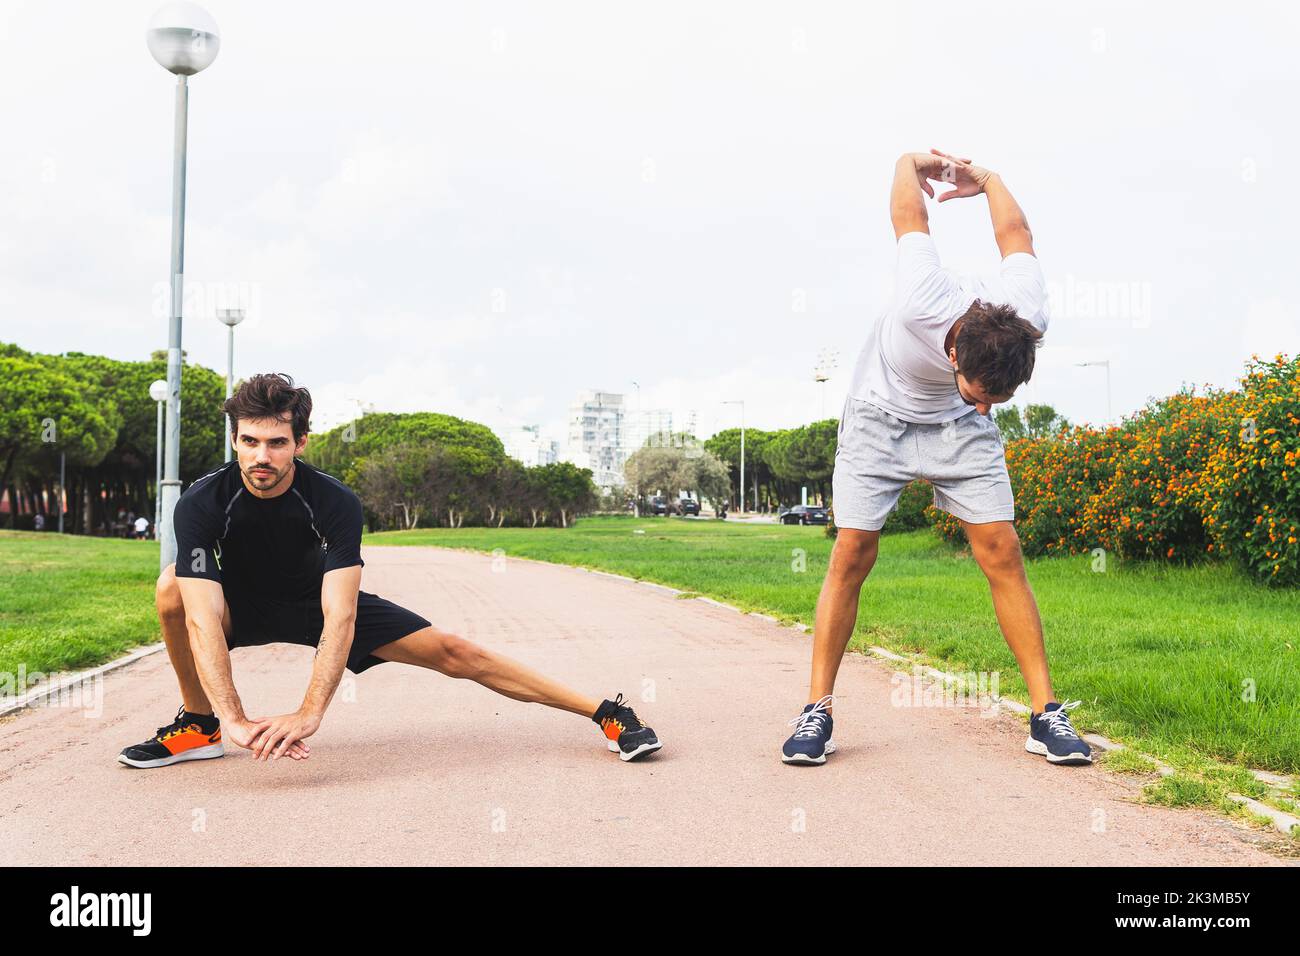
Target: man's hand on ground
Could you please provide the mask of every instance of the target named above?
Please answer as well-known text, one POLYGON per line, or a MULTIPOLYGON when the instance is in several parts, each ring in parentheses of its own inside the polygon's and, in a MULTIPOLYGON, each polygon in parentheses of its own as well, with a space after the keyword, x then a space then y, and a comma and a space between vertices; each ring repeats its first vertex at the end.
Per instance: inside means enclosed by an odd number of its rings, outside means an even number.
POLYGON ((307 759, 310 755, 310 748, 303 740, 317 731, 322 718, 316 714, 299 711, 290 714, 258 719, 264 726, 249 745, 255 760, 272 760, 287 754, 295 759, 307 759))
POLYGON ((235 720, 227 719, 221 724, 225 737, 239 746, 247 749, 262 727, 264 720, 235 720))
MULTIPOLYGON (((224 736, 239 746, 251 750, 256 750, 256 743, 264 730, 270 726, 271 721, 267 718, 258 718, 239 721, 227 721, 223 723, 224 736)), ((290 749, 290 755, 296 759, 306 759, 311 752, 305 743, 297 743, 290 749)))
MULTIPOLYGON (((939 196, 937 201, 942 202, 949 199, 975 196, 983 192, 985 185, 992 174, 990 170, 974 165, 970 158, 959 158, 932 148, 929 154, 940 163, 938 175, 932 175, 927 169, 927 174, 931 179, 953 185, 953 189, 939 196)), ((933 191, 927 191, 933 198, 933 191)))

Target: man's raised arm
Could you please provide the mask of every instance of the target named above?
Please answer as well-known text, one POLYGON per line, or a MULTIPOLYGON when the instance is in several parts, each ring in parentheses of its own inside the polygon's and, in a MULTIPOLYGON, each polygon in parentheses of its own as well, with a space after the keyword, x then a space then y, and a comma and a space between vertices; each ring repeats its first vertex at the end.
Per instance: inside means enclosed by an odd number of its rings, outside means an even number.
POLYGON ((905 153, 897 160, 891 194, 890 211, 896 239, 909 232, 920 232, 928 234, 928 213, 925 203, 925 195, 933 197, 934 193, 927 180, 926 169, 932 169, 937 157, 918 153, 905 153))
POLYGON ((931 155, 945 162, 945 169, 940 178, 955 185, 953 189, 937 198, 940 203, 949 199, 975 195, 982 192, 987 196, 994 234, 1002 259, 1018 251, 1033 255, 1032 235, 1025 215, 999 175, 985 168, 973 165, 969 159, 960 158, 932 149, 931 155))
POLYGON ((1016 252, 1024 252, 1033 255, 1033 238, 1025 215, 997 173, 991 173, 984 186, 984 191, 987 197, 996 242, 1002 259, 1016 252))

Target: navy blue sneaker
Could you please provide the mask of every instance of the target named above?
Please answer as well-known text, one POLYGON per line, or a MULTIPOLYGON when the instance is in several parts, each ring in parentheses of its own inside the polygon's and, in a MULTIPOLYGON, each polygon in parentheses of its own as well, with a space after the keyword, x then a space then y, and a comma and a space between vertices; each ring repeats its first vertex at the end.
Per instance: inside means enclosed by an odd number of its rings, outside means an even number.
POLYGON ((1030 726, 1030 736, 1026 739, 1025 748, 1028 752, 1044 756, 1050 762, 1058 764, 1091 764, 1092 760, 1090 747, 1079 736, 1071 724, 1067 712, 1082 703, 1078 700, 1062 704, 1055 702, 1046 703, 1044 713, 1031 713, 1030 726))
POLYGON ((801 713, 788 723, 797 729, 785 743, 782 750, 782 761, 788 764, 801 763, 820 765, 825 763, 826 757, 836 749, 832 736, 833 720, 827 709, 833 705, 833 695, 826 695, 816 702, 806 705, 801 713))

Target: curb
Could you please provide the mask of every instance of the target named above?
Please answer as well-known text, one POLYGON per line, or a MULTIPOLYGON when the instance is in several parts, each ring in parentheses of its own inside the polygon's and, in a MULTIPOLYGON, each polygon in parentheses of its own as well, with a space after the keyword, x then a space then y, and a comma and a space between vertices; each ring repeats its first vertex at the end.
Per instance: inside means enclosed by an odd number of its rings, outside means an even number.
POLYGON ((4 717, 27 708, 52 695, 61 693, 65 690, 112 671, 129 665, 143 658, 165 649, 165 642, 158 643, 142 647, 123 656, 91 669, 75 672, 53 683, 48 683, 22 696, 11 701, 0 700, 0 717, 4 717))
MULTIPOLYGON (((1271 820, 1275 829, 1289 837, 1295 828, 1300 827, 1300 818, 1240 794, 1228 793, 1230 799, 1271 820)), ((1079 735, 1090 745, 1105 752, 1112 752, 1128 749, 1122 744, 1111 740, 1099 734, 1088 733, 1079 735)), ((926 675, 949 684, 962 683, 963 677, 922 665, 923 671, 926 675)), ((1290 781, 1287 777, 1269 772, 1252 770, 1252 774, 1261 782, 1273 786, 1285 785, 1290 781)), ((867 649, 869 654, 892 662, 913 663, 910 659, 882 648, 873 646, 867 649)), ((1031 708, 1019 702, 995 697, 996 706, 1027 716, 1031 715, 1031 708)), ((1169 777, 1177 771, 1152 756, 1138 753, 1154 765, 1162 777, 1169 777)))

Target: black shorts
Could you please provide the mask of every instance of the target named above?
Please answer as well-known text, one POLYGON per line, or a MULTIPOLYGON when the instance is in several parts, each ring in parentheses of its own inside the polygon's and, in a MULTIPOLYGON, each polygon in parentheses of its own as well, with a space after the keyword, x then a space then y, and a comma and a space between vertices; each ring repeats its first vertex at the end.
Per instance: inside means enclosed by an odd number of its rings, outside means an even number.
MULTIPOLYGON (((319 600, 298 603, 268 600, 226 591, 225 597, 231 613, 232 630, 227 642, 228 648, 263 645, 273 643, 289 643, 315 647, 319 642, 324 622, 319 600)), ((373 650, 431 625, 429 621, 417 614, 376 595, 359 591, 353 642, 346 666, 356 674, 385 661, 373 655, 373 650)))

